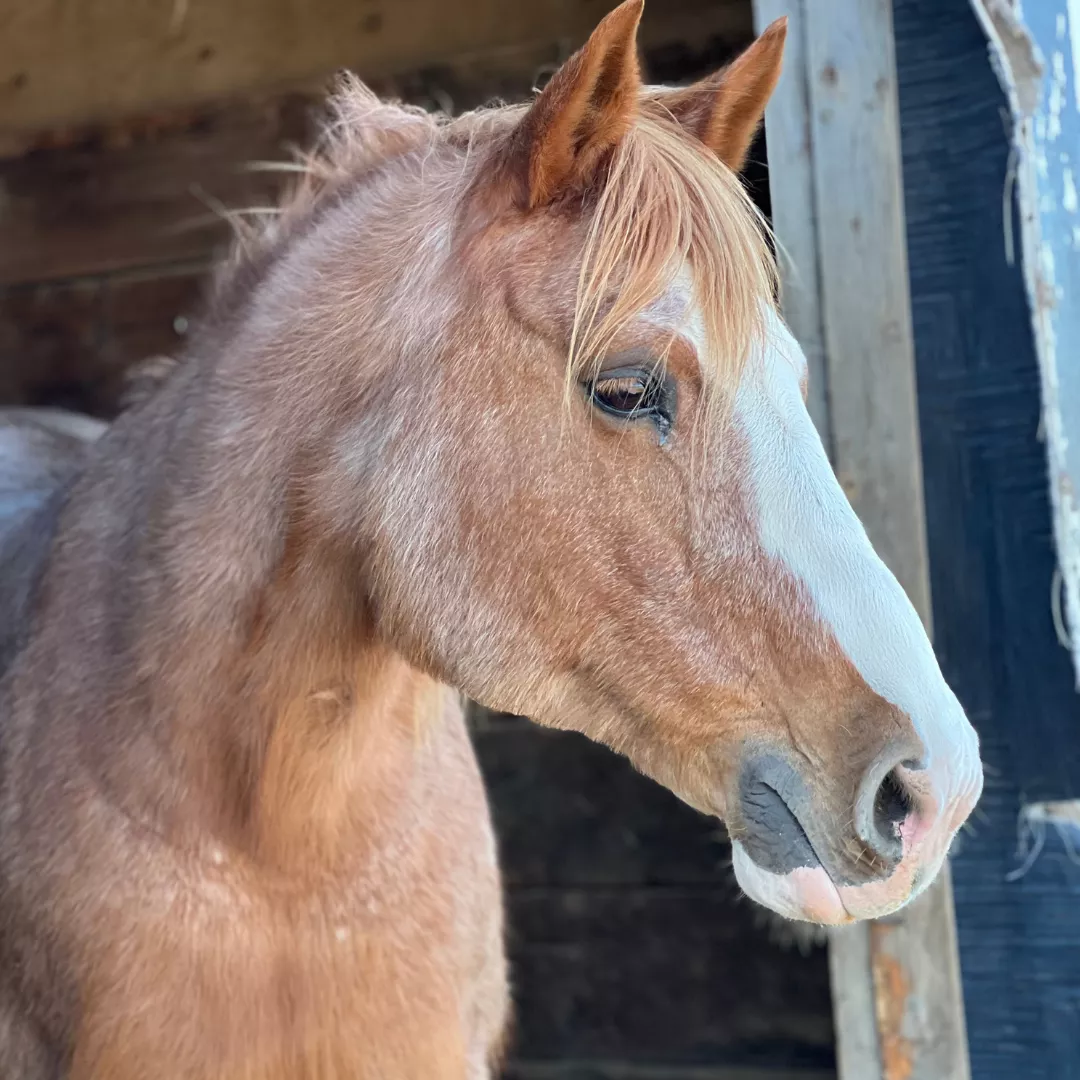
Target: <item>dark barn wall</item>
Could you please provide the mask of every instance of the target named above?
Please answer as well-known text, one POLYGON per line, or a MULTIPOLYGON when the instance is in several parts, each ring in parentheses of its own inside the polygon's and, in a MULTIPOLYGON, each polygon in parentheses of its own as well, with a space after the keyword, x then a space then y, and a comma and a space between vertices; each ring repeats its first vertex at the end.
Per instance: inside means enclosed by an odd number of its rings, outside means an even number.
POLYGON ((1023 801, 1080 797, 1080 705, 1067 652, 1056 643, 1049 601, 1054 563, 1045 450, 1038 436, 1040 417, 1039 377, 1021 268, 1006 265, 1002 213, 1009 150, 1006 102, 988 62, 986 40, 966 0, 894 0, 907 219, 936 643, 943 667, 981 734, 987 778, 985 795, 953 863, 955 899, 974 1080, 1075 1080, 1080 1077, 1080 867, 1070 863, 1056 835, 1048 838, 1045 852, 1019 881, 1005 878, 1017 865, 1017 820, 1023 801))
MULTIPOLYGON (((504 863, 517 1021, 508 1077, 518 1080, 820 1080, 835 1076, 831 1008, 825 952, 779 947, 762 913, 739 896, 729 868, 730 850, 718 823, 695 813, 609 752, 572 735, 540 730, 526 721, 476 712, 476 746, 488 784, 504 863)), ((0 403, 59 404, 109 417, 115 412, 129 366, 147 357, 182 350, 187 323, 197 316, 207 268, 229 232, 211 207, 266 205, 275 197, 276 177, 237 168, 245 161, 282 158, 284 144, 307 136, 311 98, 285 94, 213 105, 43 141, 46 147, 0 165, 0 403)), ((561 51, 555 46, 507 61, 446 65, 379 85, 416 101, 468 107, 495 96, 523 98, 538 67, 556 61, 561 51)), ((676 41, 647 53, 651 78, 669 83, 711 70, 729 58, 734 42, 713 39, 691 47, 676 41)), ((749 178, 755 195, 768 210, 762 153, 755 153, 749 178)))
POLYGON ((510 951, 519 1021, 509 1076, 517 1080, 781 1080, 789 1076, 822 1078, 836 1076, 827 965, 821 948, 805 956, 772 940, 776 926, 739 893, 730 869, 730 849, 719 822, 689 809, 663 788, 633 771, 626 761, 576 735, 541 729, 522 719, 475 711, 475 740, 492 802, 506 880, 510 951))

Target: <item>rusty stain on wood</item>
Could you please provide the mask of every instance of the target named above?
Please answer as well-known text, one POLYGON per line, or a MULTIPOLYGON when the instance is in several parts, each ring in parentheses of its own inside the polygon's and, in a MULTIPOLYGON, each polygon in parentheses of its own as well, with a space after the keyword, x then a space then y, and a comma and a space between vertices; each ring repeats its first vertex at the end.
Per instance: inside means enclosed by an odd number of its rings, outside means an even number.
POLYGON ((883 1080, 910 1080, 914 1070, 914 1055, 911 1041, 903 1033, 903 1025, 912 986, 901 961, 889 951, 888 945, 894 929, 885 923, 871 924, 871 961, 876 1015, 880 1044, 883 1080))

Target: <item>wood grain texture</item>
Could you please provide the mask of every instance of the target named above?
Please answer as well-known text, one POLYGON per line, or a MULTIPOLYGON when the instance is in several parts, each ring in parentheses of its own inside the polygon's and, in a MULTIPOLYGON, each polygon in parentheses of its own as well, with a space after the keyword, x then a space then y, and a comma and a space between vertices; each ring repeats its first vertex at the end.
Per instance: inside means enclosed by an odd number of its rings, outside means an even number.
POLYGON ((871 969, 879 1039, 879 1055, 883 1080, 914 1080, 921 1077, 957 1077, 970 1075, 968 1062, 950 870, 946 865, 941 880, 904 911, 869 925, 871 969))
POLYGON ((811 128, 809 73, 807 66, 807 16, 801 0, 755 0, 755 18, 759 32, 782 15, 789 19, 783 74, 767 108, 765 123, 769 141, 769 181, 773 228, 778 239, 784 316, 806 355, 809 373, 807 407, 828 451, 832 450, 817 233, 817 196, 811 128))
POLYGON ((844 1080, 860 1077, 876 1080, 881 1076, 881 1058, 872 965, 870 928, 865 922, 830 932, 828 948, 834 1019, 837 1035, 837 1059, 838 1075, 844 1080))
POLYGON ((912 341, 891 12, 889 0, 830 0, 813 5, 814 18, 807 21, 806 59, 812 89, 811 120, 823 317, 831 409, 834 462, 839 478, 878 551, 926 621, 930 612, 913 345, 912 341))
MULTIPOLYGON (((577 46, 613 4, 606 0, 538 0, 529 4, 489 0, 272 0, 98 0, 94 3, 39 4, 5 0, 0 6, 0 130, 11 140, 20 132, 108 119, 207 102, 319 78, 339 67, 349 67, 368 78, 419 68, 448 58, 561 40, 577 46)), ((750 35, 750 14, 746 5, 735 0, 666 0, 648 13, 642 25, 642 43, 720 33, 744 39, 750 35)))
MULTIPOLYGON (((29 404, 47 401, 86 408, 103 417, 114 414, 126 366, 156 352, 170 352, 184 343, 173 322, 192 319, 199 309, 199 275, 233 237, 222 211, 272 205, 287 174, 250 170, 249 162, 286 159, 291 144, 306 141, 322 103, 321 93, 286 92, 245 98, 67 131, 37 132, 33 151, 0 162, 0 287, 0 355, 0 401, 29 404)), ((474 56, 372 81, 377 93, 427 107, 462 111, 496 99, 519 100, 566 54, 566 43, 550 42, 474 56)), ((664 83, 697 77, 720 67, 743 41, 698 32, 691 42, 677 36, 679 17, 665 10, 653 22, 657 37, 642 51, 650 78, 664 83)), ((763 163, 754 159, 747 178, 755 195, 768 210, 763 163)))
POLYGON ((289 143, 306 139, 313 99, 290 94, 264 100, 251 100, 151 118, 87 132, 74 141, 0 162, 0 286, 102 274, 117 270, 207 257, 230 240, 232 230, 218 208, 238 209, 273 204, 284 175, 246 169, 251 161, 286 159, 289 143))
MULTIPOLYGON (((327 85, 309 90, 249 96, 95 125, 76 131, 35 132, 29 151, 0 160, 0 286, 95 275, 192 259, 206 259, 229 242, 233 232, 225 213, 273 205, 288 174, 252 170, 252 164, 288 160, 293 146, 307 143, 322 113, 327 85)), ((426 107, 460 112, 496 100, 526 100, 535 82, 565 57, 567 45, 553 41, 429 66, 425 69, 372 80, 375 92, 426 107)), ((745 39, 709 33, 707 22, 689 43, 678 35, 678 10, 663 15, 653 21, 654 41, 643 49, 646 70, 655 81, 686 79, 717 69, 745 39)), ((763 170, 755 160, 748 178, 759 196, 763 170)))
MULTIPOLYGON (((814 352, 822 327, 832 459, 840 481, 880 555, 899 580, 928 626, 931 615, 914 353, 910 309, 892 13, 890 0, 828 0, 810 5, 801 0, 759 2, 758 21, 788 12, 797 42, 794 89, 788 91, 789 114, 769 133, 773 160, 790 163, 796 178, 773 186, 774 217, 781 245, 787 243, 782 222, 793 222, 792 240, 805 265, 816 266, 818 296, 794 293, 794 316, 814 352)), ((945 871, 922 899, 882 925, 855 927, 834 936, 830 956, 838 1031, 838 1060, 843 1080, 967 1080, 969 1070, 949 872, 945 871)))

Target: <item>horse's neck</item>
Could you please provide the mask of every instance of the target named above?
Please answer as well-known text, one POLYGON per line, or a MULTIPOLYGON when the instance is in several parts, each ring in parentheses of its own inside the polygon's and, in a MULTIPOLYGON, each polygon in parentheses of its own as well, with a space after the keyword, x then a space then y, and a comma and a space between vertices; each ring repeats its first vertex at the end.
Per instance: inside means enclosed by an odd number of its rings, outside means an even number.
POLYGON ((395 830, 394 818, 408 814, 423 797, 423 781, 418 761, 429 756, 431 735, 443 722, 449 704, 447 690, 411 669, 400 659, 373 648, 361 654, 351 678, 298 694, 278 707, 252 792, 250 823, 251 842, 257 857, 277 867, 294 871, 345 868, 356 853, 381 847, 395 830))
POLYGON ((347 583, 347 568, 293 549, 283 521, 282 465, 265 448, 246 457, 242 446, 229 457, 217 432, 198 428, 185 418, 207 416, 194 372, 117 425, 71 494, 44 595, 45 619, 29 660, 42 665, 31 677, 43 683, 50 665, 70 674, 59 681, 54 723, 67 711, 79 725, 78 737, 109 795, 173 837, 235 844, 279 868, 304 869, 339 863, 380 820, 392 815, 409 786, 417 727, 445 708, 445 690, 373 640, 347 583))

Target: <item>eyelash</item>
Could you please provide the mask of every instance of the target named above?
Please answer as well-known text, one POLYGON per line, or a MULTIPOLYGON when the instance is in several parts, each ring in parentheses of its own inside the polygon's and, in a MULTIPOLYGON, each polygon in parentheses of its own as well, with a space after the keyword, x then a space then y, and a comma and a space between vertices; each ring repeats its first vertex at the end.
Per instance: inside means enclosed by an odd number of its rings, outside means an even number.
POLYGON ((601 372, 586 388, 590 402, 600 411, 622 420, 650 419, 660 432, 662 441, 669 435, 675 419, 675 394, 673 381, 660 371, 634 368, 601 372))

